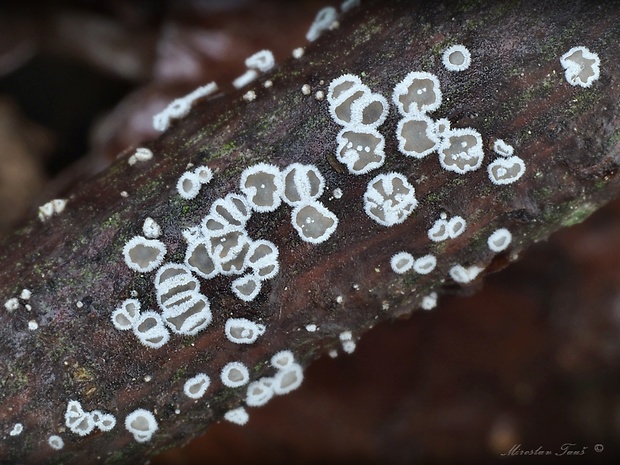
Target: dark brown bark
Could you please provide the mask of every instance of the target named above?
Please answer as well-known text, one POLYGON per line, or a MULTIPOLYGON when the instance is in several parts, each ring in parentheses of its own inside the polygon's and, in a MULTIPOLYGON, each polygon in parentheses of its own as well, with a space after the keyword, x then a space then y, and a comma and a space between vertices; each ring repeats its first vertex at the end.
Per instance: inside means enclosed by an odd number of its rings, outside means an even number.
POLYGON ((0 331, 2 432, 21 422, 25 431, 2 442, 0 460, 7 463, 132 463, 153 453, 189 440, 241 403, 246 390, 225 388, 219 380, 219 369, 229 361, 238 360, 249 366, 253 380, 272 373, 268 360, 276 351, 290 348, 303 366, 340 344, 339 333, 350 329, 356 338, 379 321, 410 314, 430 292, 459 288, 447 275, 453 264, 476 265, 490 273, 517 258, 522 250, 561 227, 577 223, 614 196, 618 186, 618 108, 619 4, 473 2, 466 4, 419 5, 408 2, 369 2, 308 48, 302 60, 289 60, 251 87, 258 95, 252 103, 240 98, 247 89, 201 103, 150 146, 155 159, 130 167, 125 157, 99 177, 84 182, 71 193, 66 211, 42 224, 35 219, 6 240, 0 252, 0 296, 6 301, 28 288, 33 297, 13 312, 2 311, 0 331), (182 261, 186 249, 181 231, 200 222, 213 200, 237 189, 241 170, 261 160, 283 167, 294 162, 317 164, 328 185, 322 201, 341 219, 335 234, 326 244, 313 245, 301 242, 290 224, 290 208, 282 207, 273 214, 254 214, 247 228, 251 237, 275 241, 280 251, 281 270, 252 304, 242 304, 229 292, 230 278, 202 281, 202 291, 211 301, 214 322, 195 338, 174 336, 161 350, 148 349, 110 324, 110 313, 136 290, 144 308, 157 308, 150 274, 133 273, 124 263, 121 250, 126 241, 140 232, 144 219, 150 215, 162 226, 168 261, 182 261), (418 162, 400 155, 394 135, 399 118, 393 106, 380 132, 385 135, 387 162, 381 169, 359 177, 346 174, 333 158, 339 126, 331 120, 326 103, 313 97, 343 73, 359 74, 365 84, 390 99, 393 87, 410 71, 429 71, 439 76, 445 100, 432 118, 449 118, 453 127, 473 127, 483 135, 486 157, 482 169, 463 175, 442 171, 434 154, 418 162), (405 223, 388 228, 375 224, 362 210, 362 197, 370 178, 387 171, 401 171, 415 185, 419 206, 405 223), (601 56, 601 77, 590 88, 572 87, 565 81, 558 57, 575 45, 586 45, 601 56), (510 141, 527 166, 525 176, 514 185, 494 186, 485 173, 495 137, 510 141), (118 424, 111 432, 91 434, 81 438, 64 429, 64 412, 70 399, 80 400, 86 410, 100 409, 115 414, 118 424), (177 195, 174 184, 189 163, 209 165, 217 175, 197 199, 187 203, 177 195), (230 316, 249 318, 267 325, 267 333, 254 345, 239 348, 226 339, 221 328, 230 316), (389 257, 404 249, 416 256, 435 253, 438 266, 430 275, 397 275, 390 270, 389 257), (160 428, 151 441, 139 445, 123 427, 124 417, 138 407, 154 411, 160 428), (426 232, 441 212, 463 216, 468 222, 466 233, 447 243, 430 243, 426 232), (473 54, 472 66, 463 73, 448 73, 441 63, 441 51, 453 43, 465 43, 473 54), (196 402, 182 395, 184 381, 200 371, 210 375, 212 383, 204 399, 196 402), (507 253, 496 255, 487 248, 486 238, 500 226, 510 229, 514 239, 507 253), (60 433, 66 446, 58 452, 47 446, 47 437, 60 433), (345 194, 338 201, 329 194, 338 186, 345 194), (321 328, 312 334, 303 328, 311 322, 321 328), (313 89, 308 97, 299 90, 304 83, 313 89), (269 77, 274 86, 267 89, 260 84, 269 77), (28 330, 29 320, 37 321, 38 330, 28 330))

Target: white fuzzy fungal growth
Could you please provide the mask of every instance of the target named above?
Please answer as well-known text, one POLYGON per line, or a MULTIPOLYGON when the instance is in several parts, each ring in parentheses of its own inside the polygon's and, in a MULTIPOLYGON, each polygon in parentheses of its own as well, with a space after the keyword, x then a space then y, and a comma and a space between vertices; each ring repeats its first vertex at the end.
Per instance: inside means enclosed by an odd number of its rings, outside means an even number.
POLYGON ((266 329, 264 325, 255 323, 245 318, 231 318, 226 321, 225 328, 225 334, 229 341, 238 344, 251 344, 255 342, 259 336, 263 335, 266 329))
POLYGON ((95 424, 92 413, 86 412, 83 409, 80 402, 72 400, 68 402, 67 409, 65 413, 65 424, 72 432, 81 436, 85 436, 91 433, 95 427, 95 424))
POLYGON ((509 157, 513 155, 514 149, 514 148, 503 140, 501 139, 497 139, 494 143, 493 148, 494 152, 499 155, 505 157, 509 157))
POLYGON ((151 218, 147 217, 144 222, 142 230, 145 237, 151 239, 157 239, 161 234, 161 229, 157 222, 151 218))
POLYGON ((410 73, 400 82, 395 87, 393 93, 393 100, 399 111, 404 116, 412 116, 435 111, 441 105, 442 99, 442 95, 438 78, 433 74, 426 72, 416 72, 410 73))
POLYGON ((247 68, 251 69, 255 69, 263 73, 267 72, 272 69, 275 65, 275 59, 273 53, 269 50, 262 50, 252 55, 245 60, 245 64, 247 68))
POLYGON ((292 54, 293 58, 298 59, 302 58, 304 56, 305 52, 304 48, 302 47, 296 47, 292 52, 292 54))
POLYGON ((491 251, 496 252, 501 252, 505 250, 510 244, 512 240, 512 235, 508 229, 504 228, 498 229, 490 235, 487 241, 488 246, 491 251))
POLYGON ((436 268, 437 260, 435 256, 430 254, 416 259, 413 265, 413 269, 416 273, 425 275, 431 272, 436 268))
POLYGON ((373 220, 382 225, 387 226, 391 226, 404 222, 416 207, 417 203, 415 196, 415 190, 412 185, 408 182, 405 176, 399 173, 391 172, 376 176, 368 184, 367 189, 364 195, 364 210, 373 220))
POLYGON ((339 336, 343 349, 346 353, 351 354, 355 351, 356 347, 356 343, 353 340, 351 331, 343 331, 339 336))
POLYGON ((257 212, 271 212, 276 210, 281 204, 281 196, 284 189, 284 185, 281 172, 277 166, 264 163, 260 163, 247 168, 242 172, 240 182, 240 189, 246 195, 249 205, 257 212))
POLYGON ((476 170, 481 166, 484 156, 482 138, 480 134, 475 130, 471 128, 460 128, 458 129, 452 129, 447 132, 439 147, 439 160, 442 167, 446 170, 462 174, 476 170))
POLYGON ((48 442, 49 446, 56 450, 61 450, 64 446, 64 442, 62 438, 60 436, 56 435, 52 435, 48 438, 48 442))
POLYGON ((297 205, 292 212, 292 224, 302 240, 314 244, 318 244, 324 242, 329 239, 336 229, 338 224, 338 218, 320 202, 313 201, 297 205))
POLYGON ((21 434, 23 430, 24 429, 22 424, 20 423, 16 423, 13 427, 11 431, 10 430, 9 435, 13 437, 21 434))
POLYGON ((21 292, 19 297, 24 300, 28 300, 31 298, 32 294, 32 292, 28 289, 23 289, 21 292))
POLYGON ((224 366, 222 370, 220 375, 222 383, 227 387, 236 388, 244 385, 248 383, 250 377, 248 369, 245 365, 240 362, 230 362, 224 366))
POLYGON ((456 282, 464 284, 468 283, 474 280, 482 270, 482 269, 476 266, 471 266, 468 268, 466 268, 461 265, 455 265, 450 269, 449 273, 453 280, 456 282))
POLYGON ((249 415, 246 410, 242 407, 238 407, 237 409, 230 410, 224 414, 224 419, 232 423, 240 425, 245 425, 249 420, 249 415))
POLYGON ((316 332, 318 328, 316 324, 309 324, 305 326, 305 329, 309 332, 316 332))
POLYGON ((213 177, 213 173, 211 169, 207 166, 200 166, 194 169, 194 173, 198 178, 199 182, 202 184, 207 184, 211 181, 213 177))
POLYGON ((254 81, 258 77, 259 73, 253 69, 249 69, 243 74, 233 80, 233 86, 237 89, 244 87, 254 81))
POLYGON ((5 309, 12 312, 18 309, 20 304, 19 305, 19 300, 16 298, 9 298, 4 304, 5 309))
POLYGON ((39 327, 38 323, 34 320, 30 320, 28 323, 28 329, 32 331, 37 330, 39 327))
POLYGON ((442 212, 440 219, 436 220, 432 227, 429 229, 428 234, 429 239, 435 242, 440 242, 449 239, 453 239, 461 235, 466 230, 466 222, 461 216, 455 216, 448 220, 446 214, 442 212))
POLYGON ((296 363, 291 363, 291 364, 277 372, 273 379, 273 392, 277 395, 282 395, 287 394, 298 388, 303 383, 303 371, 300 365, 296 363))
POLYGON ((187 380, 184 385, 184 394, 188 397, 194 399, 198 399, 204 396, 206 391, 210 385, 210 377, 203 373, 201 373, 187 380))
POLYGON ((432 292, 432 293, 426 296, 422 299, 421 308, 425 310, 431 310, 436 307, 437 303, 437 298, 438 296, 436 292, 432 292))
POLYGON ((200 179, 197 174, 192 171, 185 171, 180 177, 177 183, 177 190, 180 196, 185 199, 188 200, 194 199, 200 191, 201 185, 200 179))
POLYGON ((168 342, 170 335, 160 315, 153 311, 147 311, 140 314, 136 319, 132 327, 133 332, 141 343, 147 347, 156 349, 160 348, 168 342))
POLYGON ((154 416, 150 411, 143 409, 137 409, 125 417, 125 428, 131 433, 137 442, 146 442, 150 440, 155 432, 158 430, 158 424, 154 416))
POLYGON ((249 90, 244 94, 242 98, 246 101, 249 102, 256 100, 257 96, 256 92, 253 90, 249 90))
POLYGON ((258 277, 253 274, 249 274, 236 279, 232 283, 231 288, 234 294, 241 300, 248 302, 253 300, 260 292, 262 286, 261 281, 258 277))
POLYGON ((443 52, 442 58, 442 62, 448 71, 453 71, 458 72, 466 70, 471 64, 471 54, 467 48, 464 45, 458 44, 450 47, 443 52))
POLYGON ((112 430, 116 425, 116 419, 113 415, 109 413, 105 413, 98 410, 95 410, 91 412, 95 427, 99 428, 102 432, 107 432, 112 430))
POLYGON ((319 38, 324 31, 329 30, 332 24, 336 22, 338 18, 338 14, 335 8, 331 7, 325 7, 318 12, 312 24, 306 34, 306 39, 311 42, 319 38))
POLYGON ((123 253, 125 262, 130 269, 143 273, 152 271, 159 267, 163 261, 166 252, 166 248, 162 241, 151 239, 147 239, 142 236, 135 236, 126 243, 123 249, 123 253))
POLYGON ((190 110, 194 101, 200 98, 213 94, 218 90, 218 86, 214 81, 196 89, 192 92, 183 97, 173 100, 165 109, 153 116, 153 126, 156 131, 165 131, 169 127, 171 120, 184 117, 190 110))
POLYGON ((128 164, 132 166, 139 162, 143 162, 146 161, 151 160, 153 156, 153 152, 148 148, 140 147, 128 158, 128 164))
POLYGON ((65 208, 67 203, 67 199, 55 199, 50 201, 39 207, 39 211, 38 216, 41 221, 44 222, 51 217, 56 214, 63 212, 65 208))
POLYGON ((494 185, 506 185, 515 182, 521 178, 525 172, 526 167, 524 162, 519 156, 512 156, 505 158, 499 158, 490 163, 487 168, 489 178, 494 185))
POLYGON ((400 152, 408 156, 418 158, 422 158, 437 150, 441 140, 437 134, 435 123, 432 119, 423 114, 407 117, 400 120, 396 131, 400 152))
POLYGON ((247 390, 245 402, 248 406, 253 407, 262 406, 266 404, 274 395, 273 387, 274 379, 265 377, 249 384, 247 390))
POLYGON ((318 199, 323 193, 325 186, 325 182, 324 178, 316 166, 312 165, 305 165, 298 163, 294 163, 286 167, 282 174, 284 182, 284 189, 282 195, 282 200, 290 206, 295 206, 301 203, 318 199))
POLYGON ((286 369, 290 367, 294 364, 295 360, 293 353, 289 350, 283 350, 273 355, 270 361, 271 365, 275 368, 279 370, 286 369))
POLYGON ((336 154, 336 159, 348 167, 350 174, 361 175, 380 167, 385 163, 385 138, 375 128, 371 127, 358 126, 354 130, 349 127, 342 130, 337 136, 337 140, 338 146, 336 154))
POLYGON ((560 57, 560 62, 565 71, 565 77, 568 83, 574 86, 590 87, 594 81, 598 80, 600 73, 600 60, 598 55, 587 48, 583 46, 577 46, 572 48, 560 57))
POLYGON ((390 265, 392 269, 395 273, 402 274, 412 269, 415 259, 410 253, 402 251, 392 256, 390 260, 390 265))

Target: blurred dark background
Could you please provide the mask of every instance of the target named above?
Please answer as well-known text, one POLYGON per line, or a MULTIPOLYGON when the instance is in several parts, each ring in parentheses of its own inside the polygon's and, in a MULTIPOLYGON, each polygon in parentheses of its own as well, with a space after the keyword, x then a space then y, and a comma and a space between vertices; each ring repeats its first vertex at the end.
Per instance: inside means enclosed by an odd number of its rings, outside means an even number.
MULTIPOLYGON (((519 262, 488 278, 478 292, 470 296, 442 295, 436 310, 415 312, 408 320, 379 325, 363 338, 354 354, 322 359, 308 368, 302 388, 263 407, 250 409, 250 422, 244 427, 220 423, 184 448, 167 451, 150 462, 155 465, 218 463, 368 463, 372 464, 502 462, 563 463, 567 461, 613 462, 620 454, 620 200, 605 207, 582 224, 556 234, 529 250, 519 262), (523 451, 551 451, 550 457, 504 456, 516 445, 523 451)), ((214 79, 224 92, 232 90, 231 81, 245 70, 243 59, 261 49, 271 49, 278 62, 289 58, 294 48, 306 45, 305 32, 324 1, 231 0, 127 1, 76 1, 38 3, 2 2, 0 13, 0 236, 6 235, 50 198, 59 197, 79 180, 105 169, 121 152, 157 137, 150 120, 170 101, 214 79)))

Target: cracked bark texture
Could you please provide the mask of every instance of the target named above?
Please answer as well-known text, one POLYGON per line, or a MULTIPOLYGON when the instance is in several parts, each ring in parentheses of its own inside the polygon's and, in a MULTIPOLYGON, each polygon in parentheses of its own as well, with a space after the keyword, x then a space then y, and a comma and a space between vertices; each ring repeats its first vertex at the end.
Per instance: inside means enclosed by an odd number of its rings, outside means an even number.
POLYGON ((256 90, 257 100, 247 103, 240 97, 247 89, 196 103, 191 113, 150 145, 155 159, 129 167, 125 156, 99 177, 82 182, 69 194, 67 210, 44 223, 33 220, 5 240, 0 251, 0 295, 4 301, 30 288, 33 297, 13 312, 1 312, 1 431, 22 422, 25 432, 5 439, 0 447, 2 463, 132 463, 194 437, 242 402, 246 390, 225 388, 219 380, 219 369, 230 360, 244 361, 254 379, 273 373, 268 358, 280 349, 291 349, 303 365, 340 346, 339 333, 350 329, 356 339, 378 322, 410 314, 431 291, 446 292, 461 287, 447 277, 451 265, 476 265, 491 273, 517 258, 524 249, 562 227, 576 224, 617 194, 618 181, 618 69, 619 3, 481 2, 454 3, 370 2, 342 18, 338 29, 325 33, 300 60, 288 60, 248 88, 256 90), (115 330, 109 314, 135 290, 145 308, 156 308, 151 273, 141 275, 126 268, 121 251, 125 242, 139 232, 147 215, 162 225, 167 261, 183 261, 185 245, 181 231, 200 222, 213 200, 238 189, 239 173, 246 167, 262 160, 284 167, 293 162, 316 164, 328 181, 322 201, 341 219, 337 231, 327 243, 314 246, 299 240, 290 223, 290 209, 282 207, 273 214, 254 214, 247 228, 251 237, 272 240, 280 249, 281 271, 251 304, 241 303, 229 291, 230 279, 202 280, 202 293, 210 297, 213 323, 195 337, 174 337, 161 350, 146 349, 132 335, 115 330), (438 75, 445 99, 432 118, 448 118, 454 127, 473 127, 483 135, 486 157, 482 169, 462 176, 440 170, 435 154, 418 161, 400 155, 394 135, 399 118, 393 106, 380 131, 386 138, 386 166, 361 177, 349 175, 333 159, 339 127, 330 118, 326 101, 316 101, 313 95, 343 73, 357 74, 374 91, 390 98, 393 86, 414 69, 438 75), (386 171, 402 171, 415 186, 419 205, 407 222, 387 229, 364 214, 361 200, 369 179, 386 171), (509 141, 527 165, 526 175, 514 185, 494 186, 485 172, 495 137, 509 141), (601 77, 588 89, 569 86, 558 58, 575 45, 585 45, 601 56, 601 77), (64 429, 64 412, 69 399, 79 400, 86 410, 100 409, 116 415, 116 429, 80 438, 64 429), (176 181, 189 163, 210 165, 216 176, 194 201, 183 201, 175 191, 176 181), (232 315, 266 323, 268 331, 255 345, 237 347, 224 337, 223 324, 232 315), (394 275, 389 266, 389 257, 403 249, 415 255, 436 254, 438 266, 431 275, 394 275), (150 442, 139 445, 123 427, 124 417, 138 407, 154 411, 160 427, 150 442), (442 211, 468 220, 467 232, 448 243, 432 244, 425 233, 442 211), (441 64, 441 51, 453 43, 463 43, 472 51, 473 65, 463 73, 448 73, 441 64), (183 396, 184 381, 200 371, 211 375, 212 383, 204 399, 196 402, 183 396), (500 226, 514 233, 509 251, 496 255, 487 249, 486 238, 500 226), (66 446, 58 452, 47 446, 47 437, 60 433, 66 446), (341 199, 332 199, 330 193, 337 186, 345 192, 341 199), (312 88, 312 95, 301 94, 300 87, 307 82, 312 88), (321 328, 313 334, 303 328, 312 322, 321 328), (260 85, 267 77, 275 84, 267 90, 260 85), (28 330, 29 320, 38 322, 38 330, 28 330))

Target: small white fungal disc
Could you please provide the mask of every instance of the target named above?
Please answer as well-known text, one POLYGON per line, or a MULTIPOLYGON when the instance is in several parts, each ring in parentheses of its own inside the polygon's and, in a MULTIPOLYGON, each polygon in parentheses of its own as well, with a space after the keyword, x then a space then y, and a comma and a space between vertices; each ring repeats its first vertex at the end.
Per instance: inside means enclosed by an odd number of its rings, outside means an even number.
POLYGON ((213 177, 213 173, 211 169, 207 166, 200 166, 194 169, 194 173, 198 178, 199 182, 202 184, 207 184, 211 181, 213 177))
POLYGON ((114 327, 120 330, 128 330, 132 329, 140 314, 141 303, 136 299, 127 299, 113 312, 111 317, 114 327))
POLYGON ((498 229, 490 235, 487 241, 488 246, 491 251, 496 252, 501 252, 507 248, 510 244, 512 240, 512 235, 508 229, 504 228, 498 229))
POLYGON ((417 203, 415 196, 415 190, 412 185, 408 182, 405 176, 399 173, 392 172, 378 175, 368 183, 367 189, 364 195, 364 210, 373 220, 382 225, 387 226, 392 226, 404 222, 416 207, 417 203))
POLYGON ((294 355, 290 350, 283 350, 273 355, 270 361, 271 365, 275 368, 279 370, 286 369, 294 365, 295 360, 294 355))
POLYGON ((141 313, 134 323, 132 330, 140 342, 147 347, 156 349, 160 348, 168 342, 170 336, 169 332, 166 328, 160 315, 153 311, 148 311, 141 313))
POLYGON ((253 274, 261 281, 273 278, 279 271, 279 264, 278 260, 279 252, 277 246, 271 242, 260 239, 262 240, 252 241, 248 249, 245 260, 245 265, 253 270, 253 274))
POLYGON ((19 305, 19 300, 16 298, 9 298, 4 304, 5 309, 9 311, 14 311, 18 309, 20 304, 19 305))
POLYGON ((253 274, 248 274, 239 278, 238 278, 233 281, 231 287, 234 294, 240 299, 246 302, 252 301, 260 292, 262 286, 261 281, 258 277, 253 274))
POLYGON ((16 423, 13 427, 11 431, 10 430, 9 435, 13 437, 21 434, 23 430, 24 429, 22 424, 20 423, 16 423))
POLYGON ((449 130, 439 147, 439 160, 442 167, 447 170, 461 174, 476 170, 481 166, 484 156, 482 138, 480 134, 475 130, 471 128, 461 128, 449 130))
POLYGON ((442 56, 442 61, 447 70, 457 72, 466 70, 471 65, 471 54, 467 48, 464 45, 458 44, 452 46, 445 50, 442 56))
POLYGON ((324 178, 316 166, 312 165, 305 165, 298 163, 292 163, 283 171, 282 175, 284 182, 284 189, 282 195, 284 202, 291 206, 295 206, 301 203, 318 199, 323 193, 325 185, 324 178))
POLYGON ((273 53, 269 50, 262 50, 252 55, 245 60, 245 64, 247 68, 251 69, 255 69, 263 73, 267 72, 273 68, 275 64, 275 59, 273 53))
POLYGON ((189 295, 197 294, 200 288, 199 282, 192 274, 189 268, 182 264, 178 263, 168 263, 160 268, 156 274, 154 282, 156 293, 157 301, 161 309, 164 310, 170 306, 173 306, 190 300, 189 295))
POLYGON ((466 230, 466 222, 461 216, 455 216, 448 221, 446 213, 442 213, 439 220, 436 220, 432 227, 429 229, 428 234, 429 239, 435 242, 440 242, 450 238, 453 239, 461 235, 466 230))
POLYGON ((583 46, 578 46, 572 48, 560 58, 560 62, 565 71, 565 77, 568 83, 574 86, 590 87, 594 81, 599 80, 600 70, 600 60, 598 55, 592 52, 587 48, 583 46))
POLYGON ((330 28, 333 23, 337 20, 338 14, 335 8, 331 7, 325 7, 318 12, 312 24, 306 34, 306 39, 311 42, 319 38, 322 33, 330 28))
POLYGON ((238 344, 251 344, 255 342, 260 335, 264 334, 265 330, 266 330, 265 325, 255 323, 245 318, 231 318, 226 321, 225 328, 225 333, 229 341, 238 344))
POLYGON ((237 409, 230 410, 224 414, 224 419, 232 423, 240 425, 245 425, 249 420, 249 415, 246 410, 242 407, 238 407, 237 409))
POLYGON ((245 402, 249 407, 255 407, 264 405, 274 396, 273 387, 273 378, 262 378, 257 381, 253 382, 248 385, 245 402))
POLYGON ((158 430, 158 424, 154 416, 150 411, 143 409, 137 409, 128 415, 125 420, 125 427, 134 437, 137 442, 146 442, 150 440, 155 432, 158 430))
POLYGON ((144 222, 143 227, 143 233, 146 238, 153 239, 157 239, 161 233, 161 229, 157 222, 151 218, 147 217, 144 222))
POLYGON ((212 320, 212 315, 209 301, 206 296, 199 293, 192 293, 190 298, 174 305, 167 305, 162 314, 163 319, 167 325, 174 333, 184 335, 195 335, 210 324, 212 320))
POLYGON ((185 96, 174 100, 163 110, 153 116, 153 126, 155 130, 164 131, 168 128, 172 119, 184 117, 189 112, 194 101, 199 98, 207 96, 217 91, 218 87, 215 82, 211 82, 194 90, 185 96))
POLYGON ((210 279, 221 273, 221 268, 219 262, 214 261, 209 251, 211 247, 209 240, 201 240, 200 241, 190 242, 186 251, 185 263, 189 269, 204 279, 210 279))
POLYGON ((91 433, 95 427, 95 423, 92 414, 84 411, 81 405, 78 401, 69 401, 67 407, 65 414, 65 424, 72 432, 81 436, 85 436, 91 433))
POLYGON ((414 262, 414 258, 410 253, 402 251, 392 256, 390 261, 390 265, 392 269, 395 273, 402 274, 412 269, 414 262))
POLYGON ((422 158, 430 154, 436 150, 441 141, 437 134, 435 123, 432 119, 423 114, 417 115, 418 116, 402 118, 399 122, 396 133, 399 144, 399 148, 400 152, 407 156, 418 158, 422 158))
POLYGON ((273 390, 276 395, 282 395, 287 394, 299 387, 303 381, 303 371, 300 365, 293 363, 281 370, 274 376, 273 390))
POLYGON ((143 273, 152 271, 160 266, 166 253, 166 248, 162 241, 151 239, 147 239, 142 236, 135 236, 126 243, 123 249, 123 253, 125 262, 130 269, 143 273))
POLYGON ((184 385, 184 392, 187 397, 194 399, 198 399, 202 397, 210 385, 210 380, 209 376, 203 373, 201 373, 187 380, 184 385))
POLYGON ((362 126, 356 126, 355 130, 348 128, 343 129, 337 136, 338 147, 336 157, 341 163, 345 164, 351 174, 360 175, 367 173, 372 170, 381 167, 385 161, 385 138, 375 128, 362 126))
POLYGON ((281 196, 284 189, 284 185, 281 172, 277 166, 264 163, 260 163, 249 167, 244 170, 241 175, 240 188, 247 198, 248 202, 252 209, 258 212, 271 212, 276 210, 281 204, 281 196))
POLYGON ((431 310, 436 307, 437 303, 437 298, 438 296, 436 292, 432 292, 432 293, 424 297, 421 304, 421 308, 425 310, 431 310))
POLYGON ((512 156, 510 157, 497 159, 490 163, 487 168, 489 178, 494 185, 503 185, 510 184, 520 179, 525 172, 526 167, 524 162, 519 156, 512 156))
POLYGON ((449 273, 453 280, 456 282, 464 284, 468 283, 474 280, 482 270, 482 269, 476 266, 471 266, 468 268, 466 268, 461 265, 455 265, 450 269, 449 273))
POLYGON ((64 211, 67 203, 67 199, 54 199, 39 207, 39 219, 44 222, 49 218, 55 214, 58 214, 64 211))
POLYGON ((243 230, 252 213, 251 208, 245 196, 234 194, 227 194, 224 198, 216 199, 211 206, 209 216, 215 223, 205 221, 205 229, 202 233, 207 237, 222 235, 227 232, 238 230, 239 231, 243 230), (209 226, 217 223, 221 224, 221 228, 215 228, 212 231, 209 226))
POLYGON ((52 435, 48 438, 48 442, 49 446, 56 450, 61 450, 64 446, 64 442, 62 438, 60 436, 56 435, 52 435))
POLYGON ((404 116, 412 116, 435 111, 441 105, 442 99, 442 95, 438 78, 433 74, 426 72, 411 72, 399 83, 395 87, 393 93, 393 100, 399 111, 404 116))
POLYGON ((153 156, 153 152, 148 148, 140 147, 129 157, 128 162, 129 165, 134 165, 138 162, 142 162, 150 160, 153 156))
POLYGON ((98 410, 95 410, 91 412, 95 426, 95 427, 99 428, 102 432, 107 432, 112 430, 116 425, 116 419, 113 415, 109 413, 105 413, 98 410))
POLYGON ((413 269, 416 273, 425 275, 433 271, 436 267, 437 261, 435 256, 430 254, 419 258, 415 260, 413 265, 413 269))
POLYGON ((307 203, 302 203, 296 206, 292 212, 292 224, 302 240, 314 244, 318 244, 326 241, 336 230, 338 223, 338 218, 320 202, 316 201, 312 201, 307 203))
POLYGON ((496 139, 494 143, 493 149, 495 153, 501 156, 505 157, 509 157, 513 155, 514 149, 511 145, 507 144, 504 140, 500 139, 496 139))
POLYGON ((230 362, 224 366, 221 372, 221 379, 223 384, 228 387, 234 388, 242 386, 248 383, 249 379, 249 372, 247 367, 243 364, 239 362, 230 362))
MULTIPOLYGON (((355 100, 366 93, 370 93, 370 89, 362 83, 361 79, 357 76, 352 74, 344 74, 335 79, 330 83, 326 97, 330 106, 336 108, 345 102, 349 102, 345 105, 349 108, 355 100)), ((347 124, 350 121, 350 117, 341 116, 338 111, 335 120, 341 120, 343 125, 347 124)))
POLYGON ((236 89, 240 89, 244 87, 253 81, 258 77, 258 72, 253 69, 248 69, 245 73, 233 80, 233 85, 236 89))
POLYGON ((201 185, 201 181, 198 175, 194 172, 190 171, 186 171, 186 172, 182 174, 177 183, 177 190, 180 196, 185 199, 188 200, 194 199, 200 191, 201 185))

